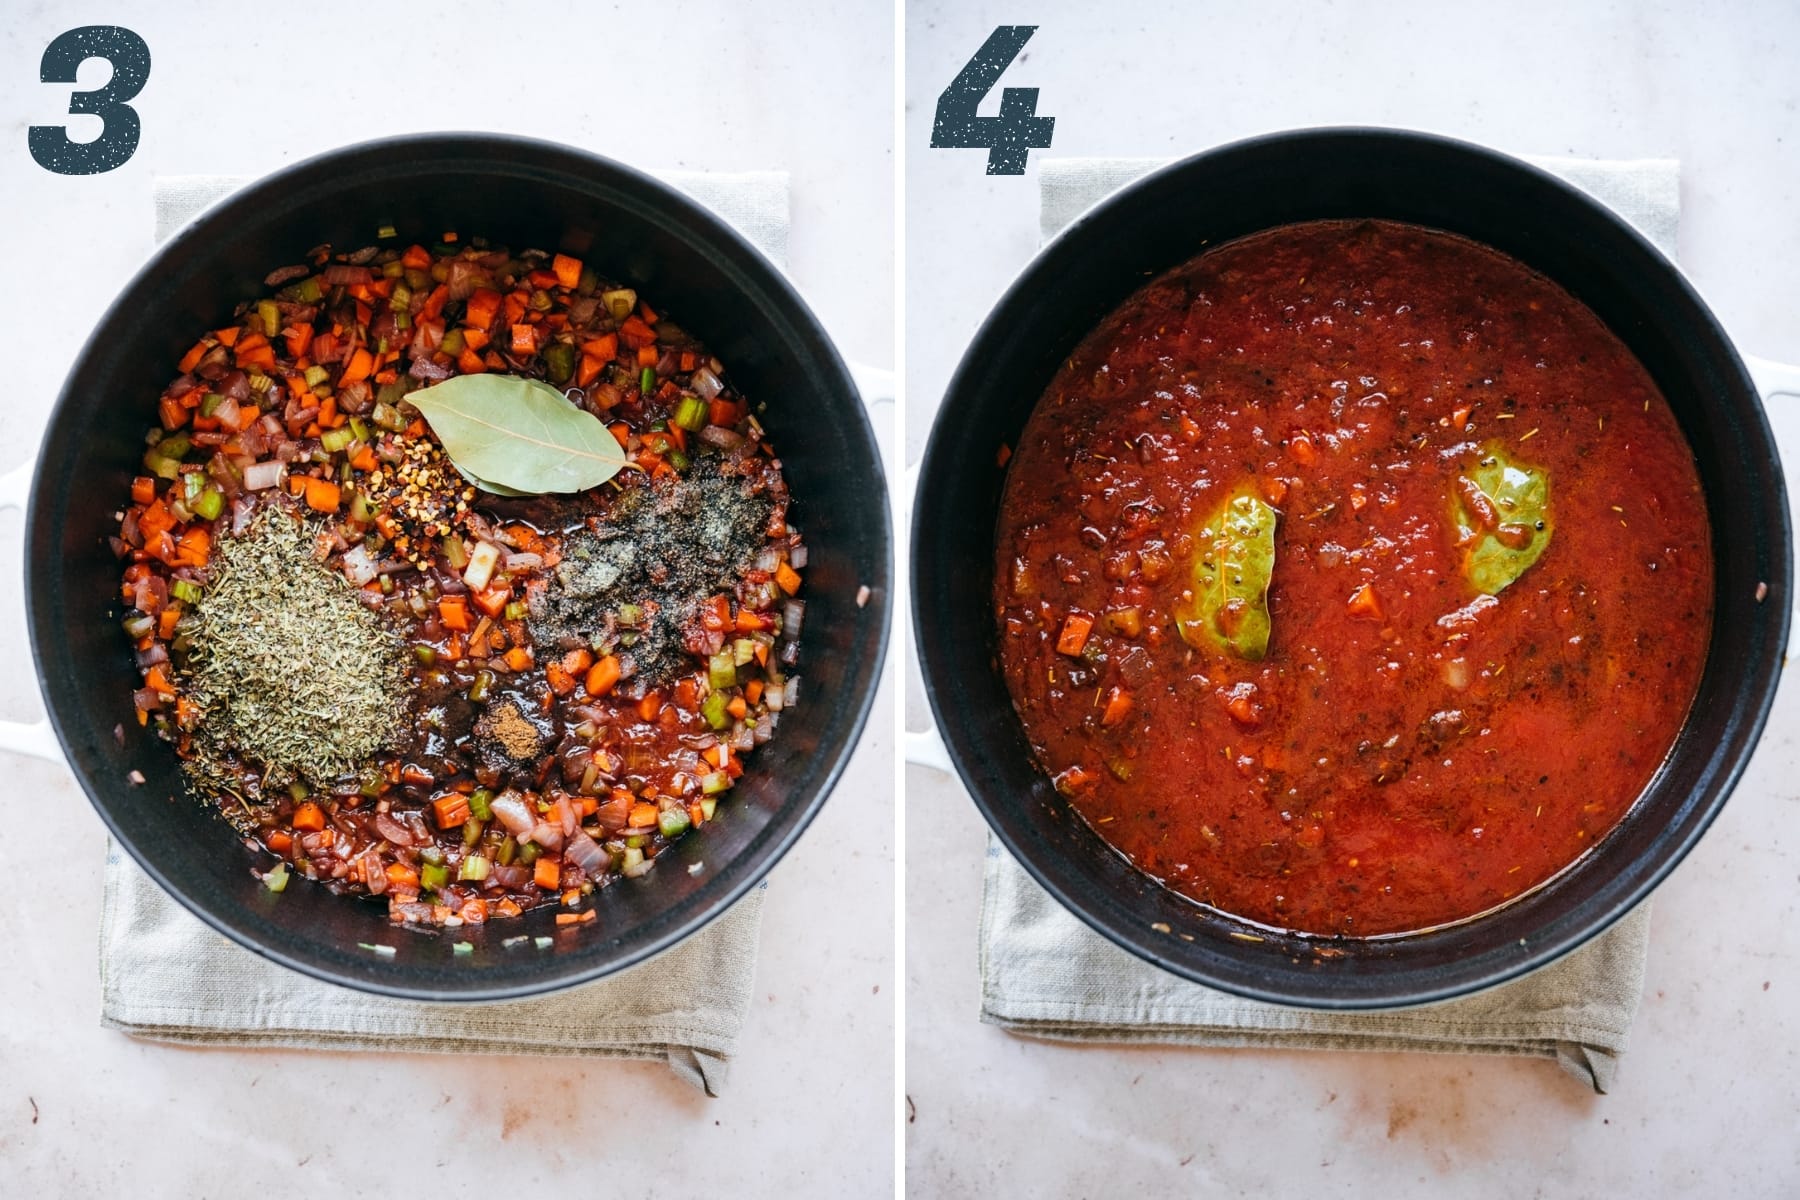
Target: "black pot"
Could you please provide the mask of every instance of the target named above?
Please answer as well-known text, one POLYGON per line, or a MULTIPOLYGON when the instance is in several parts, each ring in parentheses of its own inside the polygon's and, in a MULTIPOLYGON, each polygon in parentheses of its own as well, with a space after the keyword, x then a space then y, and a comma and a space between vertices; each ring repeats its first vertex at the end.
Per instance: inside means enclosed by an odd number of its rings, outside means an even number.
POLYGON ((298 163, 231 195, 167 242, 127 286, 76 360, 48 425, 31 494, 26 575, 31 645, 51 721, 70 765, 113 835, 164 889, 213 927, 263 956, 319 978, 368 991, 429 1000, 483 1000, 525 996, 594 979, 645 959, 693 933, 751 889, 795 841, 831 790, 856 742, 874 695, 888 629, 889 522, 880 460, 863 404, 829 338, 781 273, 721 220, 673 189, 620 164, 553 144, 492 135, 426 135, 364 143, 298 163), (650 874, 598 894, 598 924, 543 951, 503 949, 502 938, 553 932, 550 909, 460 932, 475 951, 457 958, 448 939, 390 928, 381 904, 339 897, 300 881, 275 896, 251 875, 252 857, 217 813, 185 794, 172 750, 136 725, 129 695, 140 683, 117 619, 119 566, 107 551, 161 393, 197 332, 225 324, 237 302, 264 293, 263 276, 324 241, 346 249, 372 243, 381 224, 393 224, 402 242, 433 241, 446 229, 514 246, 567 251, 640 290, 722 357, 746 395, 768 403, 761 417, 781 455, 794 498, 790 514, 809 542, 800 706, 783 715, 777 739, 757 752, 716 822, 679 841, 650 874), (360 942, 395 946, 391 960, 358 948, 360 942), (135 768, 147 778, 138 788, 126 781, 135 768))
POLYGON ((1393 1007, 1440 1000, 1488 987, 1548 963, 1601 932, 1645 898, 1693 846, 1719 811, 1756 745, 1772 702, 1790 627, 1790 526, 1781 468, 1762 405, 1743 364, 1712 314, 1671 263, 1605 207, 1539 169, 1479 147, 1412 132, 1349 129, 1293 132, 1237 143, 1160 169, 1087 213, 1044 249, 1000 300, 966 353, 942 403, 922 465, 911 541, 914 617, 926 691, 951 759, 985 818, 1014 857, 1061 903, 1118 945, 1182 977, 1245 996, 1290 1005, 1336 1009, 1393 1007), (1623 822, 1577 865, 1538 890, 1481 919, 1403 938, 1328 943, 1341 957, 1319 957, 1320 938, 1272 937, 1258 944, 1229 936, 1246 927, 1193 904, 1133 868, 1069 811, 1034 761, 1000 673, 991 597, 995 527, 1003 475, 994 465, 997 446, 1013 444, 1057 366, 1087 333, 1142 284, 1222 241, 1278 225, 1322 218, 1388 218, 1450 231, 1490 245, 1540 270, 1592 308, 1644 363, 1676 413, 1695 454, 1712 521, 1717 583, 1713 634, 1698 699, 1667 761, 1623 822))

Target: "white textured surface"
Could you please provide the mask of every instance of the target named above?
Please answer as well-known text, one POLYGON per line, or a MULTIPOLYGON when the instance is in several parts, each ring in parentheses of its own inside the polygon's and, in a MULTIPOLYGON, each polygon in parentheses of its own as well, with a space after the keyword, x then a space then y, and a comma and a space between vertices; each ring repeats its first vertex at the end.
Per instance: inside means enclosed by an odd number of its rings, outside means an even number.
MULTIPOLYGON (((886 1195, 892 1184, 892 689, 877 702, 864 745, 820 818, 770 878, 754 1004, 726 1097, 708 1101, 656 1064, 178 1048, 141 1044, 99 1028, 96 956, 102 828, 65 769, 5 756, 6 808, 23 834, 0 841, 0 924, 10 931, 8 968, 0 977, 0 1195, 228 1197, 273 1186, 303 1194, 380 1195, 487 1179, 540 1196, 611 1184, 639 1195, 886 1195)), ((333 0, 265 22, 220 2, 101 11, 70 4, 19 6, 0 31, 0 260, 16 265, 0 295, 0 324, 30 336, 11 357, 3 470, 32 447, 68 363, 100 312, 150 248, 152 173, 256 173, 361 137, 435 128, 487 128, 559 139, 648 167, 789 170, 794 203, 789 271, 847 357, 892 363, 891 240, 891 12, 807 2, 759 12, 730 3, 667 5, 536 4, 509 11, 467 2, 393 11, 333 0), (113 19, 134 28, 152 47, 142 146, 127 166, 101 177, 60 178, 38 168, 25 150, 25 125, 61 122, 69 88, 36 83, 41 49, 66 28, 113 19)), ((0 718, 35 716, 16 565, 0 568, 0 718)), ((18 554, 19 518, 0 516, 0 564, 18 554)), ((107 68, 88 64, 79 86, 98 86, 107 68)))
MULTIPOLYGON (((980 1025, 976 947, 984 827, 961 787, 922 767, 908 769, 907 1191, 918 1196, 1017 1194, 1084 1196, 1143 1194, 1409 1196, 1790 1196, 1800 1190, 1800 935, 1794 928, 1800 845, 1790 831, 1800 770, 1800 691, 1789 681, 1750 773, 1708 838, 1657 895, 1644 1003, 1613 1095, 1594 1098, 1547 1063, 1420 1055, 1086 1048, 1032 1043, 980 1025)), ((1680 158, 1683 170, 1681 262, 1745 351, 1800 360, 1792 281, 1800 267, 1800 77, 1781 66, 1800 48, 1800 10, 1768 2, 1702 11, 1616 4, 1166 5, 1115 7, 914 4, 908 34, 908 456, 916 459, 940 391, 981 317, 1036 247, 1036 179, 984 176, 980 152, 924 150, 936 95, 996 23, 1038 22, 1040 30, 1001 83, 1042 88, 1038 111, 1058 118, 1052 155, 1172 156, 1273 129, 1322 124, 1396 124, 1466 137, 1518 154, 1680 158)), ((1790 463, 1800 454, 1800 407, 1785 399, 1771 413, 1790 463)), ((924 716, 915 685, 908 685, 911 724, 924 716)))

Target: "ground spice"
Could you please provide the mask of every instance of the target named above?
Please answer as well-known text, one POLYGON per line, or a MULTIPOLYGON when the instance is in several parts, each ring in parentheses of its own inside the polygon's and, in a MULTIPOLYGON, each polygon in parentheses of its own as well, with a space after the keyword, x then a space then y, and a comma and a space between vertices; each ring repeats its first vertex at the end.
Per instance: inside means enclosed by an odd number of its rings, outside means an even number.
POLYGON ((196 782, 213 779, 228 756, 262 765, 264 785, 279 787, 298 780, 320 787, 337 780, 391 741, 401 725, 408 695, 403 641, 357 598, 356 589, 340 574, 314 559, 317 531, 285 508, 270 506, 259 512, 244 533, 219 540, 209 566, 210 581, 192 616, 183 682, 200 715, 194 730, 196 782))
POLYGON ((627 486, 592 527, 566 537, 560 561, 545 586, 529 597, 529 628, 536 643, 567 648, 614 639, 621 634, 620 608, 636 606, 640 611, 624 631, 637 675, 652 687, 661 686, 693 665, 681 632, 708 597, 730 592, 764 543, 773 504, 753 478, 724 472, 713 460, 697 460, 690 473, 627 486))
POLYGON ((497 743, 506 756, 517 762, 528 762, 539 754, 543 739, 541 731, 520 710, 515 701, 508 700, 496 705, 476 725, 475 734, 484 740, 497 743))

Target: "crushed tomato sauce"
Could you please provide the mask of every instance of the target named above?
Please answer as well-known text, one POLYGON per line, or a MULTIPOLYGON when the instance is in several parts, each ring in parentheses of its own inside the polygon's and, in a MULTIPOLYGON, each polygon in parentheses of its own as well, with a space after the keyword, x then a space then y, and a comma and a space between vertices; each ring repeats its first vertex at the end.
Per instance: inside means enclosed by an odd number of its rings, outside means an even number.
POLYGON ((621 877, 642 875, 678 837, 708 821, 796 696, 803 540, 788 523, 787 482, 751 406, 697 339, 577 259, 445 240, 333 255, 327 246, 266 280, 273 292, 194 344, 167 389, 112 550, 123 561, 123 621, 145 683, 134 695, 137 720, 174 744, 194 787, 276 863, 263 877, 277 891, 295 874, 340 892, 381 897, 396 924, 465 926, 561 902, 560 925, 592 922, 588 897, 621 877), (545 380, 609 425, 633 467, 581 495, 494 497, 461 478, 406 393, 452 375, 489 371, 545 380), (268 662, 272 646, 295 664, 286 672, 268 662))
POLYGON ((1412 931, 1481 914, 1558 873, 1617 824, 1663 761, 1685 719, 1705 663, 1712 613, 1711 531, 1694 461, 1672 413, 1641 365, 1586 307, 1521 263, 1458 237, 1398 223, 1361 221, 1287 225, 1220 246, 1139 291, 1087 338, 1047 388, 1010 459, 998 529, 995 595, 1003 670, 1033 749, 1080 816, 1140 868, 1191 899, 1267 927, 1362 937, 1412 931), (1189 646, 1171 616, 1192 580, 1195 524, 1245 484, 1278 511, 1267 654, 1260 662, 1189 646), (1547 474, 1554 524, 1543 556, 1494 597, 1478 593, 1462 573, 1451 491, 1492 445, 1547 474))

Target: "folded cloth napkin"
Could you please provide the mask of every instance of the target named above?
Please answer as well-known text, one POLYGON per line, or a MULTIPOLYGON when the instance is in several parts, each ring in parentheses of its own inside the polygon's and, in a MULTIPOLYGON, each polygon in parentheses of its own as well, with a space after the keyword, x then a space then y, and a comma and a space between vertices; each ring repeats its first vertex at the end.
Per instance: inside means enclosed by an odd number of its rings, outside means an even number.
MULTIPOLYGON (((594 983, 529 1000, 482 1004, 430 1004, 373 996, 326 984, 269 962, 212 931, 164 893, 118 847, 109 845, 104 878, 100 955, 103 1025, 145 1039, 194 1045, 580 1056, 659 1060, 710 1096, 722 1090, 750 1002, 764 895, 761 886, 703 929, 652 961, 594 983)), ((671 172, 663 177, 722 216, 780 265, 786 258, 789 180, 784 172, 708 174, 671 172)), ((156 236, 160 242, 200 210, 244 182, 235 176, 181 176, 156 180, 156 236)))
MULTIPOLYGON (((1281 1007, 1231 996, 1175 977, 1118 948, 1062 908, 990 838, 981 925, 982 1019, 1016 1033, 1063 1042, 1483 1053, 1554 1058, 1566 1070, 1602 1094, 1610 1089, 1641 996, 1648 933, 1649 905, 1640 907, 1585 947, 1525 977, 1473 996, 1429 1006, 1380 1012, 1338 1013, 1281 1007)), ((1614 208, 1673 259, 1679 211, 1679 166, 1675 160, 1607 161, 1535 160, 1614 208)), ((1092 204, 1155 167, 1158 160, 1051 159, 1040 167, 1041 235, 1047 240, 1092 204)))

